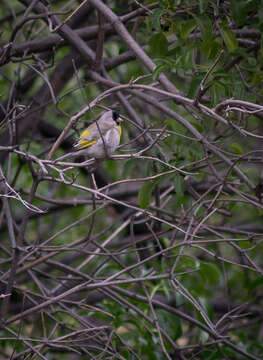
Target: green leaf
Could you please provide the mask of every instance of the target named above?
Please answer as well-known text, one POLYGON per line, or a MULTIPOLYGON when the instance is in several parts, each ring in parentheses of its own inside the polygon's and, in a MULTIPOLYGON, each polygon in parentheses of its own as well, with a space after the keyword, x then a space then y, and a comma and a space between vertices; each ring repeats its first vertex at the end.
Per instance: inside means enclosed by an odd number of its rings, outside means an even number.
POLYGON ((187 197, 184 195, 176 195, 175 202, 175 207, 176 209, 180 208, 182 204, 183 204, 187 201, 187 197))
POLYGON ((202 133, 204 129, 203 129, 202 125, 198 122, 194 120, 192 120, 191 123, 200 133, 202 133))
POLYGON ((180 268, 178 268, 178 271, 187 271, 192 269, 196 270, 199 269, 200 265, 200 263, 197 259, 187 256, 185 256, 180 259, 180 268))
POLYGON ((183 295, 181 293, 177 292, 176 291, 175 298, 176 306, 178 307, 185 303, 185 299, 183 295))
POLYGON ((238 47, 238 43, 236 39, 235 35, 230 29, 225 26, 221 26, 220 28, 221 34, 224 40, 226 46, 230 52, 234 52, 237 48, 238 47))
POLYGON ((230 11, 233 18, 236 23, 236 24, 240 25, 244 24, 247 18, 248 14, 248 12, 246 8, 247 2, 246 0, 245 1, 239 0, 230 0, 230 11))
POLYGON ((213 28, 211 20, 208 16, 194 16, 196 23, 198 26, 200 30, 203 42, 204 41, 210 40, 213 38, 214 38, 213 32, 213 28))
POLYGON ((182 25, 180 33, 182 39, 186 40, 188 36, 196 27, 196 21, 193 19, 189 19, 191 20, 186 20, 182 25))
POLYGON ((206 10, 208 6, 209 2, 208 0, 199 0, 199 6, 200 12, 201 14, 205 13, 206 10))
POLYGON ((152 36, 148 43, 150 48, 150 53, 153 57, 157 57, 164 56, 167 54, 168 50, 168 42, 165 35, 161 32, 158 33, 152 36))
POLYGON ((236 143, 232 143, 230 146, 234 152, 238 154, 238 155, 242 155, 243 153, 242 147, 238 144, 236 143))
POLYGON ((157 309, 156 312, 158 319, 158 323, 160 324, 160 328, 165 329, 170 336, 175 340, 182 336, 182 330, 181 323, 180 319, 176 316, 166 311, 161 309, 157 309))
POLYGON ((262 286, 263 284, 263 278, 257 278, 256 280, 251 283, 251 286, 254 288, 258 286, 262 286))
POLYGON ((160 26, 160 19, 164 12, 164 9, 160 8, 158 8, 153 10, 151 15, 147 17, 151 27, 150 31, 153 28, 158 31, 160 31, 161 27, 160 26))
POLYGON ((242 241, 238 242, 239 247, 242 249, 247 249, 251 248, 252 244, 250 241, 242 241))
POLYGON ((222 48, 222 44, 220 44, 219 38, 207 38, 209 39, 204 39, 200 46, 200 49, 205 56, 214 61, 219 52, 222 48))
POLYGON ((209 334, 206 332, 202 330, 200 330, 199 335, 200 342, 203 344, 203 343, 207 342, 209 338, 209 334))
POLYGON ((202 277, 204 281, 205 279, 210 286, 219 285, 221 277, 221 273, 218 267, 218 266, 213 263, 206 263, 202 262, 200 265, 199 273, 202 277))
POLYGON ((125 176, 133 174, 134 169, 138 166, 138 161, 139 160, 135 159, 132 158, 125 162, 127 163, 124 164, 123 171, 123 175, 125 175, 125 176))
POLYGON ((155 184, 153 181, 148 181, 143 184, 139 191, 138 198, 139 206, 144 209, 148 206, 151 200, 152 191, 155 184))
POLYGON ((204 76, 204 74, 200 74, 196 76, 194 76, 192 77, 189 88, 188 93, 188 97, 193 98, 194 98, 195 95, 197 90, 199 87, 202 80, 204 76))
POLYGON ((118 175, 118 163, 115 161, 111 160, 107 160, 106 162, 105 160, 105 165, 113 181, 117 181, 119 176, 118 175))
POLYGON ((152 77, 153 75, 153 79, 154 81, 157 80, 158 77, 160 73, 164 71, 169 68, 169 65, 167 64, 164 64, 156 66, 156 69, 155 67, 152 77))
POLYGON ((213 85, 210 89, 210 91, 212 99, 212 105, 215 106, 219 101, 221 95, 222 97, 222 88, 221 83, 220 85, 218 81, 214 81, 214 83, 213 85))
POLYGON ((182 176, 183 175, 176 175, 175 178, 175 190, 177 195, 180 196, 184 195, 185 189, 185 185, 184 180, 182 176))

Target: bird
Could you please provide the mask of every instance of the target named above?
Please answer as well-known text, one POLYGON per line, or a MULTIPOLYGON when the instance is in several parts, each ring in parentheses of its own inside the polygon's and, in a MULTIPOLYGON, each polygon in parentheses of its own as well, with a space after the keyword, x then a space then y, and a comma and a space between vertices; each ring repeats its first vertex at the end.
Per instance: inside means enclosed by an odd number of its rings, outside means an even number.
POLYGON ((56 162, 61 161, 67 158, 75 158, 79 156, 86 155, 91 158, 95 158, 95 160, 102 160, 110 157, 114 152, 117 148, 119 144, 122 131, 120 123, 123 121, 120 117, 118 112, 110 110, 102 115, 97 121, 95 121, 84 130, 80 135, 80 136, 73 146, 77 151, 72 152, 64 155, 56 159, 56 162))
POLYGON ((89 126, 81 133, 79 138, 75 144, 73 145, 76 150, 84 150, 81 154, 98 159, 102 159, 110 157, 115 151, 120 143, 120 139, 122 131, 120 123, 122 122, 118 112, 109 110, 100 117, 98 121, 94 122, 89 126))

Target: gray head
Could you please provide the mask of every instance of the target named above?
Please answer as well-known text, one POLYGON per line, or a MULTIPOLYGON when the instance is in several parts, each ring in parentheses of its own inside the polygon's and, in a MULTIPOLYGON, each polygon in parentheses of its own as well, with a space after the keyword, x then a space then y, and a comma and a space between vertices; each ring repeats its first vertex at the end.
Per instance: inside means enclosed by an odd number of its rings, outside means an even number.
POLYGON ((119 113, 115 111, 109 110, 102 115, 98 121, 101 123, 106 121, 106 122, 111 124, 115 126, 117 124, 118 126, 121 121, 122 121, 120 117, 119 118, 119 113))

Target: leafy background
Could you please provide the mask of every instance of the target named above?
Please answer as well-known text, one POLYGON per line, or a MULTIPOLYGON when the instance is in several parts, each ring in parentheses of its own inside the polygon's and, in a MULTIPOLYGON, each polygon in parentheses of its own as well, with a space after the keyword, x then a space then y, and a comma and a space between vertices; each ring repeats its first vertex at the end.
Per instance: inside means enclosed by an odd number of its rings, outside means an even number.
POLYGON ((13 0, 1 3, 0 76, 1 93, 0 122, 0 190, 2 202, 0 220, 1 242, 0 290, 1 342, 0 357, 4 359, 114 359, 261 359, 263 355, 262 332, 262 189, 263 183, 262 160, 262 55, 261 38, 263 7, 261 2, 256 0, 206 1, 185 0, 141 1, 48 1, 13 0), (124 120, 121 146, 113 157, 98 164, 82 157, 60 160, 60 156, 73 151, 72 144, 82 130, 107 108, 118 110, 124 120))

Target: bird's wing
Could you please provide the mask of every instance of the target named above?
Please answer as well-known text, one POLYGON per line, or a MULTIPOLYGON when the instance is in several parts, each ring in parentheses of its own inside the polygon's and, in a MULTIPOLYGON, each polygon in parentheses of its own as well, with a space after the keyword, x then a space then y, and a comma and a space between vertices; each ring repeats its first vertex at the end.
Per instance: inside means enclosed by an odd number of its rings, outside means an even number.
POLYGON ((100 120, 96 123, 92 124, 80 134, 80 136, 77 142, 74 146, 75 147, 79 149, 82 149, 92 145, 102 136, 100 135, 104 136, 108 130, 110 130, 113 126, 113 124, 109 122, 101 122, 100 120))

